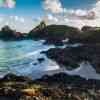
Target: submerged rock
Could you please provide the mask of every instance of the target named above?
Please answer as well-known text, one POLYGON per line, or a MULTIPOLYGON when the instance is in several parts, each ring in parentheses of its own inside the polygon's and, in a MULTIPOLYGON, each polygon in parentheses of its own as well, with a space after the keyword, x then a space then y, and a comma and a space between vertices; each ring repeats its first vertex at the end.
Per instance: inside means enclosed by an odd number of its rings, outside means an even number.
POLYGON ((43 58, 38 58, 39 63, 41 63, 46 59, 43 58))

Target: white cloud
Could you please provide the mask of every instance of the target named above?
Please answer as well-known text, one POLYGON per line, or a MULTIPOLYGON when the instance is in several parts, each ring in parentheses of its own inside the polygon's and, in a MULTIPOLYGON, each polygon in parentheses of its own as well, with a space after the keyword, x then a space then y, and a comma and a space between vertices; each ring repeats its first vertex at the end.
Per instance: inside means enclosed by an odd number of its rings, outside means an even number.
POLYGON ((46 16, 48 21, 58 22, 58 18, 50 14, 46 16))
POLYGON ((60 0, 44 0, 43 5, 45 11, 50 11, 45 14, 47 14, 46 16, 49 23, 50 24, 64 24, 73 26, 81 28, 81 27, 85 25, 94 26, 99 26, 100 28, 100 0, 97 1, 96 4, 92 4, 91 8, 89 9, 71 9, 63 8, 61 3, 60 0), (54 21, 55 18, 57 21, 54 21), (60 13, 59 15, 57 14, 60 13))
POLYGON ((25 32, 26 33, 30 31, 30 30, 34 28, 32 27, 35 27, 34 22, 32 19, 33 18, 21 17, 23 16, 18 16, 14 15, 16 16, 12 15, 10 16, 6 15, 2 15, 2 17, 0 14, 0 20, 2 19, 2 21, 0 21, 0 28, 0 29, 6 25, 10 26, 11 28, 17 31, 21 32, 25 32))
POLYGON ((24 23, 25 21, 26 20, 22 17, 20 17, 20 22, 24 23))
POLYGON ((44 9, 53 13, 61 13, 63 10, 61 2, 58 0, 44 0, 43 5, 43 7, 44 9))
POLYGON ((94 19, 96 16, 94 11, 90 10, 86 10, 78 9, 75 10, 73 9, 69 10, 66 10, 66 12, 64 12, 65 15, 70 17, 84 19, 94 19))
POLYGON ((16 1, 17 0, 0 0, 0 7, 13 8, 15 7, 16 1))
POLYGON ((0 22, 2 22, 4 20, 1 16, 0 18, 0 22))
POLYGON ((18 16, 14 16, 15 21, 18 21, 19 19, 19 17, 18 16))
POLYGON ((95 12, 97 18, 98 16, 100 19, 100 0, 94 5, 94 6, 92 10, 95 12))
POLYGON ((37 22, 45 21, 47 25, 48 24, 58 23, 58 18, 55 16, 51 14, 47 14, 49 15, 42 16, 37 18, 37 22))
POLYGON ((77 10, 72 9, 68 9, 63 7, 60 0, 44 0, 43 3, 43 7, 45 11, 49 11, 54 14, 61 13, 66 14, 64 15, 78 17, 88 19, 92 19, 96 16, 95 15, 94 11, 85 10, 81 9, 75 9, 77 10))
POLYGON ((10 16, 10 20, 11 19, 14 21, 20 21, 18 22, 24 23, 25 21, 26 20, 22 17, 18 16, 10 16))

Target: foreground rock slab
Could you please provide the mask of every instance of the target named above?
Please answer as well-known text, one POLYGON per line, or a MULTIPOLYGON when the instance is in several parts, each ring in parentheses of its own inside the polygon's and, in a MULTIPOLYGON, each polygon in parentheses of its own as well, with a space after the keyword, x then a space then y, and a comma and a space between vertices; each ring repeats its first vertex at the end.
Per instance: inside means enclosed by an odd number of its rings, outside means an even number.
POLYGON ((92 100, 99 100, 100 94, 100 85, 99 87, 100 81, 98 80, 86 80, 80 77, 76 76, 70 76, 63 73, 59 73, 51 76, 48 76, 46 75, 41 78, 42 79, 32 80, 28 78, 25 81, 25 77, 21 76, 18 76, 11 74, 6 75, 3 79, 0 80, 0 100, 87 100, 85 99, 92 100), (14 80, 13 78, 14 76, 14 80), (22 79, 23 77, 23 81, 22 79))

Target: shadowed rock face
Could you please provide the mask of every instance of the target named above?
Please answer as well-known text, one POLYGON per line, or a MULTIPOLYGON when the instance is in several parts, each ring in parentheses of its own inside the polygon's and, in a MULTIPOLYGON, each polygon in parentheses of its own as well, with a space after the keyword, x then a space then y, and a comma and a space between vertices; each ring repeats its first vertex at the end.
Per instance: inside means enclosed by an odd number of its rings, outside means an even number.
POLYGON ((100 45, 82 45, 84 46, 74 47, 69 47, 62 49, 58 48, 54 48, 47 51, 46 54, 49 58, 54 60, 62 66, 66 66, 67 69, 67 66, 72 66, 70 67, 74 68, 78 67, 78 65, 80 62, 87 61, 91 63, 96 70, 96 71, 100 73, 100 69, 99 65, 100 67, 100 61, 99 63, 100 59, 100 45))
POLYGON ((66 88, 68 86, 69 87, 73 86, 71 87, 77 87, 81 88, 85 87, 86 88, 87 86, 88 89, 93 87, 94 86, 98 87, 99 90, 100 86, 99 85, 100 81, 98 80, 91 80, 93 79, 87 80, 78 76, 71 76, 64 73, 57 73, 59 74, 55 74, 51 76, 47 76, 47 75, 44 76, 40 79, 35 80, 39 83, 43 82, 47 82, 49 86, 49 83, 52 87, 52 84, 56 84, 61 85, 61 87, 65 86, 66 88))

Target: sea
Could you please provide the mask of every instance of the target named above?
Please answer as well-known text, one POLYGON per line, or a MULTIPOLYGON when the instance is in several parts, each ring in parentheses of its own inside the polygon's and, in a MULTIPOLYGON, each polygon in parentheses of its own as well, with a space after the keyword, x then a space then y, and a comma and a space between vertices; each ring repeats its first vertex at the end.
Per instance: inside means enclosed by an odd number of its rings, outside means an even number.
MULTIPOLYGON (((45 75, 52 75, 58 73, 63 72, 70 75, 75 75, 88 79, 100 79, 100 74, 96 73, 96 72, 92 65, 88 62, 83 62, 79 64, 81 66, 77 68, 72 70, 71 71, 66 69, 68 67, 66 66, 62 67, 54 61, 50 59, 43 53, 41 52, 46 51, 47 51, 52 48, 63 48, 68 47, 68 45, 62 46, 46 45, 46 44, 44 45, 45 40, 41 40, 37 41, 31 40, 13 41, 4 41, 0 40, 0 78, 5 77, 3 76, 9 73, 15 74, 20 76, 26 76, 31 78, 34 79, 40 78, 45 75), (39 58, 40 59, 44 60, 41 62, 39 62, 39 58)), ((73 47, 80 46, 80 44, 73 44, 75 45, 70 45, 71 48, 71 46, 73 47)))

